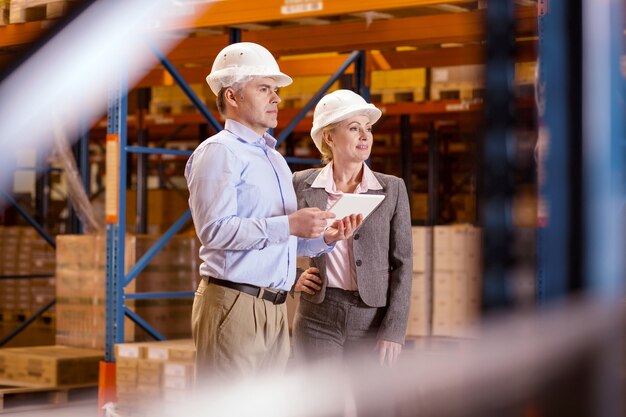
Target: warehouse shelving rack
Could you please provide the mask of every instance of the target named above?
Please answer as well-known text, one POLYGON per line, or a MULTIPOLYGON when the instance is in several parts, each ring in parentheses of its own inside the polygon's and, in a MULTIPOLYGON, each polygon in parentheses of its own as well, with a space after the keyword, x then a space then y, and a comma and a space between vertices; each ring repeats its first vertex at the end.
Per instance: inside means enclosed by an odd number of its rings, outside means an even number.
MULTIPOLYGON (((334 33, 332 37, 325 36, 322 41, 316 38, 324 33, 324 27, 285 27, 269 31, 248 32, 246 40, 260 42, 279 54, 293 54, 329 50, 346 50, 358 45, 368 50, 395 44, 405 44, 425 45, 431 42, 445 43, 465 40, 480 40, 486 14, 483 9, 470 12, 440 16, 418 16, 399 18, 392 21, 370 21, 367 33, 362 33, 359 29, 360 25, 353 22, 342 22, 332 25, 334 33), (310 42, 301 42, 305 38, 310 42)), ((279 2, 274 7, 264 4, 263 8, 250 15, 244 10, 235 11, 231 9, 242 7, 249 12, 249 2, 225 3, 217 4, 185 28, 248 23, 260 20, 267 21, 286 17, 277 13, 279 2)), ((462 63, 481 62, 481 47, 475 45, 458 48, 453 55, 444 50, 417 50, 409 52, 389 52, 385 58, 398 64, 408 58, 412 62, 427 62, 433 65, 452 65, 462 63)), ((410 145, 411 127, 405 115, 431 112, 447 112, 446 103, 398 103, 394 105, 386 105, 386 114, 398 114, 401 118, 401 146, 404 151, 402 163, 405 180, 410 183, 410 145)), ((324 10, 315 11, 306 15, 316 18, 322 18, 327 15, 377 10, 381 11, 442 3, 435 1, 417 1, 397 0, 383 5, 378 2, 335 2, 324 10)), ((214 57, 215 49, 224 45, 224 36, 217 36, 186 39, 167 56, 176 63, 192 50, 208 58, 214 57)), ((32 22, 24 25, 21 32, 13 31, 11 27, 1 28, 0 45, 19 44, 30 41, 43 31, 42 23, 32 22)), ((429 223, 436 223, 436 198, 438 162, 437 146, 429 146, 429 223)), ((518 24, 517 32, 522 35, 532 33, 536 27, 535 12, 532 7, 519 8, 516 16, 518 24)), ((125 146, 123 152, 175 154, 172 150, 157 151, 152 148, 125 146)), ((306 113, 303 108, 280 134, 279 141, 284 141, 289 130, 294 128, 306 113)), ((206 68, 194 69, 185 68, 180 72, 193 81, 206 75, 206 68)), ((530 56, 534 53, 533 41, 519 40, 518 45, 524 56, 530 56)), ((361 51, 355 59, 363 63, 357 78, 365 78, 365 57, 370 57, 370 53, 361 51)), ((241 40, 241 32, 235 29, 229 32, 229 42, 241 40)), ((290 163, 313 163, 317 160, 288 157, 290 163)), ((159 70, 153 70, 144 80, 163 78, 159 70)), ((438 139, 436 130, 430 129, 429 140, 431 145, 436 144, 438 139)), ((324 66, 331 62, 336 62, 336 58, 323 58, 318 64, 324 66)), ((165 63, 163 67, 166 72, 176 71, 173 65, 165 63)), ((141 268, 141 262, 131 272, 131 281, 141 268)), ((163 30, 184 28, 175 24, 166 25, 163 30)), ((368 91, 357 87, 357 91, 367 97, 368 91)), ((200 109, 202 119, 211 113, 200 109)), ((482 106, 477 106, 469 111, 479 112, 482 106)), ((118 109, 125 106, 120 99, 117 103, 118 109)), ((145 261, 153 255, 154 251, 146 254, 145 261)), ((114 134, 109 122, 109 134, 114 134)), ((180 156, 187 155, 181 151, 180 156)))
MULTIPOLYGON (((611 57, 610 62, 605 59, 591 60, 585 71, 598 70, 609 83, 602 84, 585 79, 561 77, 568 69, 564 63, 572 63, 579 71, 582 64, 579 56, 562 57, 569 44, 563 18, 575 8, 585 4, 590 6, 592 13, 585 17, 591 24, 604 13, 616 18, 622 15, 618 1, 614 0, 598 5, 586 0, 575 4, 554 3, 551 23, 546 22, 546 30, 552 42, 541 45, 541 56, 547 61, 552 61, 554 66, 545 77, 552 87, 548 90, 552 111, 547 113, 546 122, 552 131, 551 144, 553 149, 548 165, 552 183, 543 190, 548 199, 553 203, 552 210, 559 213, 546 232, 552 244, 547 246, 549 276, 554 286, 547 289, 551 296, 560 296, 566 291, 568 272, 563 266, 580 267, 581 274, 599 274, 599 277, 587 278, 589 286, 596 286, 605 292, 614 291, 614 295, 622 295, 623 285, 619 267, 623 243, 607 225, 615 211, 604 212, 589 201, 596 199, 614 209, 616 203, 622 205, 624 201, 622 184, 616 185, 614 175, 623 172, 624 139, 623 134, 623 109, 618 102, 624 91, 624 79, 615 69, 619 66, 614 65, 621 53, 619 42, 606 42, 605 39, 622 39, 623 28, 618 25, 599 27, 601 33, 584 33, 585 40, 599 53, 606 53, 599 58, 611 57), (577 128, 589 135, 593 120, 606 120, 597 133, 592 154, 582 155, 584 138, 575 138, 578 155, 569 154, 571 143, 568 139, 577 128), (589 106, 589 120, 576 119, 577 111, 573 106, 583 106, 579 101, 571 102, 562 94, 572 87, 577 95, 583 84, 595 99, 589 106), (554 249, 568 247, 572 229, 585 226, 585 233, 577 244, 587 243, 588 249, 594 249, 584 264, 574 257, 578 252, 562 252, 554 249), (578 188, 569 182, 567 167, 573 161, 576 176, 586 178, 585 184, 578 188), (570 195, 583 189, 585 193, 585 201, 571 200, 570 195), (589 230, 599 218, 600 222, 597 233, 589 230), (584 204, 589 205, 582 213, 578 211, 584 204), (566 108, 565 114, 554 111, 566 108)), ((149 153, 154 150, 126 146, 125 116, 126 110, 125 86, 123 81, 111 98, 109 117, 109 135, 117 137, 117 146, 121 146, 124 138, 123 152, 149 153)), ((119 254, 123 259, 124 229, 117 220, 107 232, 114 245, 108 254, 122 270, 111 271, 112 276, 123 284, 131 276, 125 276, 119 254)), ((507 233, 510 226, 505 219, 491 225, 486 232, 496 234, 507 233)), ((493 141, 493 150, 497 156, 493 162, 506 162, 500 143, 493 141)), ((509 201, 508 190, 495 189, 494 197, 509 201)), ((118 313, 126 314, 122 301, 112 309, 113 316, 119 318, 118 313)), ((506 90, 499 79, 492 79, 491 87, 506 90)), ((124 211, 119 209, 125 198, 125 192, 119 192, 118 208, 122 217, 124 211)), ((491 18, 503 17, 510 22, 510 10, 501 10, 501 14, 491 18)), ((120 159, 120 174, 125 174, 125 159, 120 159)), ((112 279, 112 293, 119 294, 119 288, 112 279)), ((120 181, 116 191, 122 191, 126 181, 120 181)), ((436 135, 430 135, 431 144, 436 142, 436 135)), ((115 324, 111 326, 113 334, 118 331, 115 324)), ((504 59, 499 65, 506 65, 511 62, 504 59)), ((185 215, 170 228, 169 233, 185 215)), ((505 122, 507 115, 500 113, 505 122)), ((506 211, 506 206, 496 210, 506 211)), ((502 131, 495 131, 503 138, 502 131)), ((507 33, 495 34, 506 37, 507 33)), ((437 155, 428 155, 435 160, 437 155)))
MULTIPOLYGON (((74 147, 74 151, 77 161, 77 165, 84 188, 88 195, 90 188, 89 157, 88 150, 89 136, 87 126, 83 124, 78 142, 74 147)), ((0 196, 13 207, 16 211, 47 243, 51 248, 56 250, 56 240, 37 219, 10 194, 4 190, 0 189, 0 196)), ((48 311, 56 304, 56 298, 52 298, 29 316, 24 319, 18 326, 0 339, 0 347, 7 344, 48 311)), ((21 274, 19 275, 1 275, 0 279, 20 279, 53 278, 55 275, 43 274, 21 274)), ((28 170, 43 171, 44 181, 38 179, 38 183, 47 182, 49 171, 60 171, 60 168, 45 167, 17 167, 18 170, 28 170)), ((83 227, 72 209, 68 219, 71 232, 81 232, 83 227)), ((37 186, 37 198, 45 201, 49 198, 48 191, 48 186, 37 186)), ((47 204, 38 204, 38 215, 43 220, 47 215, 47 204)))

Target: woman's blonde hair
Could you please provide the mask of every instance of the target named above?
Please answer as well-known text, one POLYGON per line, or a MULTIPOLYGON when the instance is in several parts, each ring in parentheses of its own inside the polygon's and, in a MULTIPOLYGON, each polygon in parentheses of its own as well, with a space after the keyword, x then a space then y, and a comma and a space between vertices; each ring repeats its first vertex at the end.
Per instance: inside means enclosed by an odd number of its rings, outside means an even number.
POLYGON ((333 153, 331 147, 327 143, 325 139, 330 136, 332 132, 335 128, 340 122, 330 124, 324 127, 321 132, 322 137, 321 146, 321 152, 322 156, 321 158, 322 164, 325 165, 333 161, 333 153))

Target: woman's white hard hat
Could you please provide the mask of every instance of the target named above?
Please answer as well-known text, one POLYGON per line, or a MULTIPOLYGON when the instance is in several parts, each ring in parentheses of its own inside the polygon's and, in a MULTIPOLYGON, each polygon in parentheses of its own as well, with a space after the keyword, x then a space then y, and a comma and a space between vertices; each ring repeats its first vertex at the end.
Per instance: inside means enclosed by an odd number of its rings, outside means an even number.
POLYGON ((322 132, 323 128, 329 125, 340 122, 351 117, 359 115, 366 115, 372 125, 381 118, 382 112, 372 104, 367 102, 359 95, 350 90, 340 89, 323 97, 315 107, 311 132, 311 136, 317 148, 321 153, 322 139, 322 132))
POLYGON ((208 85, 216 96, 222 88, 231 86, 238 82, 243 80, 248 77, 266 77, 273 78, 276 82, 278 87, 283 87, 292 83, 292 78, 281 72, 277 63, 272 54, 265 48, 259 44, 248 42, 240 42, 228 46, 221 50, 214 62, 210 73, 206 78, 208 85))

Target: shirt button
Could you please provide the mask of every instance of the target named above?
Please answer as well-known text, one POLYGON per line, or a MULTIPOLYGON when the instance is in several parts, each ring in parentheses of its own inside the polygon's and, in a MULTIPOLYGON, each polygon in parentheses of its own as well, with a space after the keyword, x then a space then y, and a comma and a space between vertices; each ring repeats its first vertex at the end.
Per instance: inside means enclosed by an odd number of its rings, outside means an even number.
POLYGON ((359 234, 355 234, 354 236, 354 240, 358 240, 360 236, 359 234))
POLYGON ((361 260, 357 260, 356 262, 356 266, 360 266, 362 265, 362 261, 361 260))

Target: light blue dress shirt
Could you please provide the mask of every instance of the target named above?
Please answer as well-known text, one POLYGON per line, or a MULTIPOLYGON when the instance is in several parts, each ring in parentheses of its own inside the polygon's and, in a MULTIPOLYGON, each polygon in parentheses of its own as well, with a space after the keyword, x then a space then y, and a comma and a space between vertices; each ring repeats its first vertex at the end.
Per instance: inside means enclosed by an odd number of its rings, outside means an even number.
POLYGON ((210 276, 235 282, 282 290, 290 290, 295 280, 297 254, 303 256, 318 256, 331 250, 333 246, 326 245, 322 237, 315 239, 300 239, 290 235, 287 215, 297 211, 297 202, 292 183, 292 174, 282 155, 275 150, 276 140, 267 133, 262 137, 243 125, 233 120, 226 119, 225 129, 201 143, 192 154, 186 165, 185 174, 190 194, 189 203, 196 232, 201 242, 200 255, 201 261, 200 274, 205 277, 210 276))

